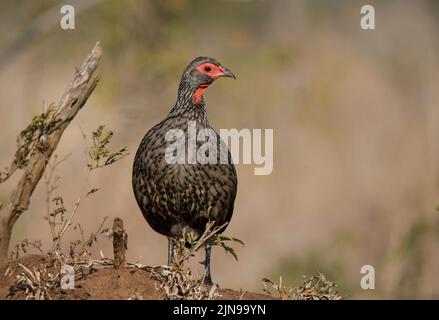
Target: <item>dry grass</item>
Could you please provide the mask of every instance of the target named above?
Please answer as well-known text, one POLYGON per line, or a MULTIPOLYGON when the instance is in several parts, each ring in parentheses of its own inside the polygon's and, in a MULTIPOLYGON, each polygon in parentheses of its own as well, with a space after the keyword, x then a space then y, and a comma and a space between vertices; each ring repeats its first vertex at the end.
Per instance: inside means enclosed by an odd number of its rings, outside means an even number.
POLYGON ((322 273, 318 273, 308 278, 304 277, 303 284, 293 288, 288 288, 283 285, 281 276, 278 284, 270 280, 265 278, 262 280, 264 293, 265 292, 272 295, 273 288, 281 300, 340 300, 344 298, 337 289, 337 285, 333 282, 329 281, 322 273))

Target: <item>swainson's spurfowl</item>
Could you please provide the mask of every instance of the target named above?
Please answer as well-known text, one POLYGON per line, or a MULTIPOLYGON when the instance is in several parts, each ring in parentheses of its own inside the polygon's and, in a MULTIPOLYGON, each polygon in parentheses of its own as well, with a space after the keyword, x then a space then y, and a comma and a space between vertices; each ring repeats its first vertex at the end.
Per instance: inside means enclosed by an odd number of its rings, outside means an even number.
MULTIPOLYGON (((199 235, 203 233, 207 222, 215 220, 215 226, 220 226, 229 221, 232 216, 237 188, 237 176, 229 151, 216 132, 211 131, 217 140, 218 151, 216 157, 217 161, 205 163, 191 159, 188 150, 190 144, 188 132, 196 127, 196 133, 203 129, 211 129, 207 117, 203 95, 204 90, 217 79, 223 77, 237 78, 232 72, 224 67, 215 59, 208 57, 196 57, 184 70, 179 86, 177 100, 167 117, 149 130, 142 140, 135 156, 132 175, 132 184, 135 197, 144 217, 152 228, 157 232, 168 237, 168 264, 172 264, 172 239, 181 238, 186 232, 194 232, 199 235), (184 142, 185 160, 171 163, 166 159, 166 149, 175 141, 168 141, 167 133, 174 129, 181 130, 186 138, 184 142), (225 158, 229 161, 220 161, 221 149, 225 158)), ((205 248, 205 283, 211 283, 210 263, 211 247, 208 243, 205 248)), ((196 140, 197 150, 205 142, 196 140)))

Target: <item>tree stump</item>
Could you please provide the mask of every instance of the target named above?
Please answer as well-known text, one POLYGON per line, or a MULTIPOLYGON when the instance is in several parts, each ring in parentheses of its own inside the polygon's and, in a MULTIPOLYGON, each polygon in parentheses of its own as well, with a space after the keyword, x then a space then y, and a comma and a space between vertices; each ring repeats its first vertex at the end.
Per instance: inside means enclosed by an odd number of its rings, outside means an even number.
POLYGON ((128 236, 124 229, 123 225, 123 221, 120 217, 116 217, 113 222, 113 248, 114 258, 113 267, 117 269, 126 266, 126 259, 125 255, 127 248, 127 240, 128 236))

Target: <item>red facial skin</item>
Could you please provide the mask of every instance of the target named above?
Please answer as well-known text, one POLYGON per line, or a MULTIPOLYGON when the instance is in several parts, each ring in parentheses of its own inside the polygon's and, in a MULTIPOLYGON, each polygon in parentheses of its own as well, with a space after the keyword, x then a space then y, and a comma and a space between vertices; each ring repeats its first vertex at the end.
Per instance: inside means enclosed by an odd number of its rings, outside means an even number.
MULTIPOLYGON (((197 67, 197 70, 213 79, 216 79, 221 77, 225 75, 223 67, 214 65, 215 64, 209 63, 204 63, 197 67), (207 68, 208 70, 205 69, 207 68)), ((209 85, 210 84, 201 84, 196 90, 193 98, 194 104, 198 104, 201 102, 203 94, 206 89, 209 85)))
POLYGON ((205 74, 211 78, 214 79, 224 76, 224 71, 223 67, 214 65, 215 64, 209 63, 204 63, 197 67, 197 70, 202 73, 205 74), (206 70, 206 68, 209 69, 211 70, 206 70))

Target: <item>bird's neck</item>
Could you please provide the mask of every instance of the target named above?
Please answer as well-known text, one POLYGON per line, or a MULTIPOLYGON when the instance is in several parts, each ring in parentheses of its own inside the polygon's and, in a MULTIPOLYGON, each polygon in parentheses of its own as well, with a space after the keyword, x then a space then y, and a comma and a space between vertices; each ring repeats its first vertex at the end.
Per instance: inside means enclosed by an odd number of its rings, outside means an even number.
POLYGON ((176 116, 196 121, 202 123, 207 123, 207 116, 205 108, 205 104, 203 98, 203 93, 207 86, 208 85, 203 85, 196 87, 190 84, 184 83, 186 82, 181 82, 179 87, 177 100, 174 106, 167 117, 172 117, 176 116))

